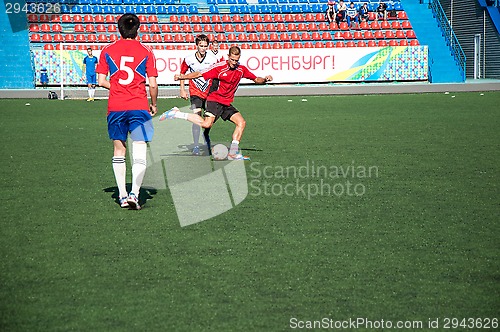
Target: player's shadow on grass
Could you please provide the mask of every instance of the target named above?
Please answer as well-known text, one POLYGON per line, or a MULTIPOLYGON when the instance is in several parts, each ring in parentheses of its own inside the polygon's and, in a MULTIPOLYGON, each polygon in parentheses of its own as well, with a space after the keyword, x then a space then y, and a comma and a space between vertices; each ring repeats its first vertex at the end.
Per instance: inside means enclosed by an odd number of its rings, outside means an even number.
MULTIPOLYGON (((147 187, 145 188, 141 187, 139 195, 139 204, 140 204, 142 208, 145 204, 147 200, 153 199, 153 195, 157 194, 157 190, 154 188, 147 187)), ((103 189, 103 191, 109 193, 113 193, 111 197, 115 200, 116 204, 120 205, 119 204, 119 194, 118 187, 114 186, 115 187, 110 187, 103 189)), ((130 192, 131 188, 131 183, 127 183, 127 192, 130 192)))

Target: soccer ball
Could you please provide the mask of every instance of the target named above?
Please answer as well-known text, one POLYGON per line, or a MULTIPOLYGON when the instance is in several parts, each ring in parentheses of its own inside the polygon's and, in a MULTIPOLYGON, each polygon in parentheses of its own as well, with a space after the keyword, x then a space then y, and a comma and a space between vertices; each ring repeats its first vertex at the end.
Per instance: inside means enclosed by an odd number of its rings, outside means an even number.
POLYGON ((218 160, 218 161, 227 159, 228 154, 229 150, 228 149, 225 145, 221 144, 216 144, 212 149, 212 155, 214 159, 214 160, 218 160))

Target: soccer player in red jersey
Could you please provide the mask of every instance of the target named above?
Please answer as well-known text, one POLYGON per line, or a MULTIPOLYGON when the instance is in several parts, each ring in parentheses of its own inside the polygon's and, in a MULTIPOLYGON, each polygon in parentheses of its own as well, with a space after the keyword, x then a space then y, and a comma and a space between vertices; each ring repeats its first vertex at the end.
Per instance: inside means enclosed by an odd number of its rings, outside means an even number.
POLYGON ((196 114, 180 112, 177 106, 164 113, 160 116, 160 121, 167 119, 180 118, 199 125, 204 128, 210 128, 220 116, 224 121, 229 120, 235 124, 235 129, 232 136, 232 142, 229 152, 228 159, 233 160, 244 160, 248 158, 239 153, 239 143, 246 125, 245 121, 241 114, 231 103, 233 102, 235 93, 240 83, 241 79, 245 78, 253 81, 257 84, 264 84, 272 80, 272 76, 258 77, 250 71, 244 66, 239 64, 239 60, 242 52, 238 46, 232 46, 229 50, 228 60, 225 62, 220 62, 203 72, 195 72, 188 74, 175 74, 174 80, 194 79, 201 77, 208 79, 212 79, 212 83, 206 104, 206 116, 204 118, 196 114))
MULTIPOLYGON (((184 59, 181 65, 180 73, 183 74, 206 70, 219 61, 211 52, 207 52, 209 41, 208 36, 201 34, 196 37, 195 42, 197 50, 194 54, 191 54, 184 59)), ((199 77, 190 81, 189 88, 189 93, 191 105, 191 110, 196 114, 201 115, 202 111, 206 109, 206 100, 211 82, 210 80, 206 80, 202 77, 199 77)), ((194 123, 192 126, 193 141, 194 141, 193 155, 199 155, 200 151, 199 146, 200 126, 194 123)), ((180 79, 180 96, 184 99, 188 100, 188 94, 185 88, 185 81, 180 79)), ((210 150, 210 145, 209 132, 210 128, 205 128, 203 133, 209 152, 210 150)))
POLYGON ((158 87, 156 79, 158 75, 155 56, 150 48, 135 40, 140 23, 138 17, 133 14, 124 14, 118 21, 118 27, 122 38, 102 49, 97 69, 99 85, 109 90, 107 121, 109 138, 113 140, 114 150, 113 161, 113 169, 119 192, 120 207, 140 210, 138 197, 147 166, 147 142, 151 141, 154 131, 151 118, 157 113, 157 105, 158 87), (133 158, 132 173, 132 190, 127 195, 126 186, 126 143, 129 132, 132 140, 132 154, 133 158), (148 79, 151 104, 149 104, 146 88, 146 76, 148 79), (109 72, 109 82, 106 78, 109 72))

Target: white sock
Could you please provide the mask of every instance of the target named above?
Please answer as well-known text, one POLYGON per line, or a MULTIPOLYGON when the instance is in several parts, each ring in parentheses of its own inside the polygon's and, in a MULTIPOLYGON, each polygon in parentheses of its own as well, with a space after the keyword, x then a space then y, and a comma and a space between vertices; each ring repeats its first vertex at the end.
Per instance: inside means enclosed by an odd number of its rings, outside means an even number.
POLYGON ((94 98, 95 93, 95 89, 93 88, 90 90, 91 98, 94 98))
POLYGON ((126 157, 124 156, 113 156, 112 160, 113 170, 115 177, 115 178, 119 192, 119 196, 120 198, 125 197, 127 197, 126 184, 126 161, 125 163, 126 157))
POLYGON ((237 154, 239 150, 239 141, 237 140, 233 140, 230 147, 229 154, 237 154))
POLYGON ((178 118, 182 119, 187 120, 189 113, 186 113, 184 112, 179 111, 175 113, 174 118, 178 118))
POLYGON ((144 142, 133 142, 132 146, 133 148, 132 153, 133 157, 132 174, 132 193, 139 197, 140 188, 142 184, 147 166, 147 144, 144 142))
POLYGON ((88 88, 88 92, 89 98, 92 98, 91 93, 91 88, 88 88))

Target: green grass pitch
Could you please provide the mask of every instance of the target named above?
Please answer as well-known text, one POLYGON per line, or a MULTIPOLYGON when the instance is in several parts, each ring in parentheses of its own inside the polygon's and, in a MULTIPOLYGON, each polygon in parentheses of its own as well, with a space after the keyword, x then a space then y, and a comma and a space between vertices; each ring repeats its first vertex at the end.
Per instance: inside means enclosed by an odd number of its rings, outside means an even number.
MULTIPOLYGON (((234 104, 247 119, 247 128, 240 147, 253 159, 245 164, 249 180, 270 182, 267 194, 259 186, 250 186, 247 198, 235 208, 209 220, 185 228, 180 227, 169 190, 149 191, 143 211, 121 210, 113 198, 115 185, 111 164, 112 144, 108 139, 105 119, 106 101, 2 100, 0 130, 2 141, 0 220, 0 331, 291 331, 295 322, 366 318, 373 321, 421 321, 426 329, 429 321, 438 319, 442 330, 447 318, 500 318, 500 228, 499 224, 500 92, 443 94, 237 98, 234 104), (322 180, 346 189, 346 181, 358 186, 356 195, 319 193, 309 198, 290 184, 298 183, 305 188, 318 188, 322 180), (308 164, 335 170, 357 170, 335 178, 324 175, 315 177, 278 173, 283 169, 295 169, 308 164), (269 177, 257 176, 263 170, 274 173, 269 177), (371 167, 372 175, 361 173, 371 167), (288 193, 279 193, 288 184, 288 193)), ((212 129, 213 141, 229 140, 233 125, 220 121, 212 129)), ((159 101, 160 109, 187 105, 185 101, 164 99, 159 101)), ((203 196, 192 199, 194 208, 203 208, 203 196)))

